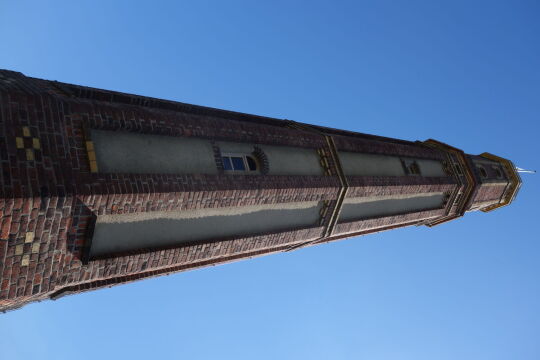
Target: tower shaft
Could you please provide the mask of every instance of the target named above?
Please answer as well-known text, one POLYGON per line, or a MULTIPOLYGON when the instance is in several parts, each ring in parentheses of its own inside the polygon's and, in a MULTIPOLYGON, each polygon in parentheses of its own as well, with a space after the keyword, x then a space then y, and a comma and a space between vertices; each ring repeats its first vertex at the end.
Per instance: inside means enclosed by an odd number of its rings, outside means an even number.
POLYGON ((491 210, 511 203, 522 182, 510 161, 487 153, 475 156, 434 140, 413 142, 204 107, 27 77, 20 73, 1 70, 0 79, 0 310, 10 310, 31 302, 129 282, 145 278, 243 259, 411 225, 436 225, 456 218, 471 210, 491 210))

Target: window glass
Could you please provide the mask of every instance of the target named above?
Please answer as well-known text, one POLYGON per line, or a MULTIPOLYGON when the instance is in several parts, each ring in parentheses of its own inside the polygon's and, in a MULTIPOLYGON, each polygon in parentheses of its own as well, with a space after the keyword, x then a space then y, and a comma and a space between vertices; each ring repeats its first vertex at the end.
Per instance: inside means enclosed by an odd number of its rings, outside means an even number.
POLYGON ((252 157, 248 156, 246 158, 249 170, 252 171, 258 170, 257 169, 257 165, 255 161, 252 157))
POLYGON ((232 170, 232 166, 230 157, 222 157, 223 164, 224 170, 232 170))
POLYGON ((240 157, 231 157, 231 159, 234 171, 235 170, 246 170, 245 167, 245 165, 243 159, 240 157))

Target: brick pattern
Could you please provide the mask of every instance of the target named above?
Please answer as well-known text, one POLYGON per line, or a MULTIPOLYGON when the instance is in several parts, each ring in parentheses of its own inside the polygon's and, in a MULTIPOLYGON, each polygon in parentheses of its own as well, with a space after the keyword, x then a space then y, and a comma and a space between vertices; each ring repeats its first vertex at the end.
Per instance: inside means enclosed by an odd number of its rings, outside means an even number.
POLYGON ((437 209, 433 210, 423 211, 392 216, 380 217, 368 219, 364 219, 356 221, 344 222, 337 224, 335 233, 336 235, 353 233, 355 234, 366 231, 382 228, 384 228, 393 224, 407 224, 421 220, 432 219, 445 214, 444 209, 437 209))
POLYGON ((395 224, 381 227, 378 227, 366 230, 362 230, 354 232, 346 232, 341 234, 333 235, 315 242, 315 244, 322 244, 344 239, 376 233, 395 229, 409 226, 414 225, 418 226, 422 224, 425 220, 412 220, 412 221, 404 223, 395 224))
POLYGON ((497 204, 501 199, 504 194, 508 184, 487 185, 483 184, 484 185, 480 185, 474 196, 473 204, 479 203, 483 203, 488 201, 492 201, 497 204))
MULTIPOLYGON (((331 150, 324 137, 315 132, 291 128, 286 121, 274 119, 25 77, 19 73, 0 71, 0 185, 0 310, 13 309, 29 302, 136 280, 142 278, 286 250, 303 244, 321 241, 336 206, 341 186, 332 157, 325 157, 327 174, 323 176, 215 175, 109 174, 92 171, 87 144, 89 128, 173 136, 208 138, 213 141, 229 141, 292 146, 317 149, 320 154, 330 154, 331 150), (310 228, 239 238, 220 239, 173 248, 145 249, 108 258, 94 259, 84 263, 92 221, 96 216, 137 212, 181 210, 293 202, 324 201, 320 223, 310 228)), ((445 191, 457 187, 453 177, 431 178, 416 177, 349 177, 349 196, 366 196, 445 191)), ((338 149, 438 159, 445 157, 443 153, 421 144, 366 135, 355 136, 342 132, 335 136, 338 149)), ((411 223, 440 214, 438 210, 356 222, 338 225, 341 231, 368 232, 375 226, 389 228, 397 221, 411 223)), ((214 149, 218 168, 219 148, 214 149)))
POLYGON ((266 175, 270 172, 270 167, 268 159, 265 153, 260 147, 256 146, 254 148, 253 155, 257 160, 259 162, 261 175, 266 175))
POLYGON ((397 155, 405 157, 411 157, 439 160, 444 161, 447 156, 442 152, 428 147, 420 143, 411 143, 393 142, 371 139, 364 139, 360 141, 354 137, 336 136, 334 138, 337 147, 339 151, 357 152, 366 153, 390 155, 397 155))
POLYGON ((453 177, 436 177, 404 176, 400 177, 394 176, 347 176, 349 187, 347 194, 347 198, 375 196, 386 196, 404 194, 426 193, 437 192, 442 192, 454 190, 458 185, 456 181, 453 177))

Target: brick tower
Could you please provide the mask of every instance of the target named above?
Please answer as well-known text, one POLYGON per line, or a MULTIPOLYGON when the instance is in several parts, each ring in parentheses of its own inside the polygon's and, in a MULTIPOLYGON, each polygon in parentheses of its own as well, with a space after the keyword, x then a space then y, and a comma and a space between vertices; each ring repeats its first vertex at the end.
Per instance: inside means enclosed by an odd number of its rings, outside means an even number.
POLYGON ((476 156, 434 140, 412 142, 145 97, 26 77, 18 72, 0 70, 0 311, 15 309, 27 303, 134 281, 140 279, 253 257, 411 225, 433 226, 459 217, 471 210, 489 211, 511 203, 522 183, 513 164, 508 160, 486 153, 476 156))

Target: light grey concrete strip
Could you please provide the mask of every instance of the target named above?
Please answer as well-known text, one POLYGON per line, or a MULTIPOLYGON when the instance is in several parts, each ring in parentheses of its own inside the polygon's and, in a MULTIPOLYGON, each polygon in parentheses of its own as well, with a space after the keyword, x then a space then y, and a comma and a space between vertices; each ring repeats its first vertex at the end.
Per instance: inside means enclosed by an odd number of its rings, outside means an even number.
MULTIPOLYGON (((339 155, 344 173, 350 176, 406 176, 400 157, 384 155, 348 152, 339 152, 339 155)), ((418 164, 422 176, 433 177, 446 176, 441 162, 436 160, 411 158, 403 157, 404 160, 414 161, 418 164)))
POLYGON ((357 201, 353 202, 350 200, 360 200, 366 198, 361 198, 347 199, 347 201, 343 206, 340 216, 339 222, 359 220, 366 218, 380 217, 415 212, 440 208, 443 206, 443 201, 444 195, 442 192, 433 194, 400 198, 398 194, 397 198, 371 199, 368 201, 357 201))
POLYGON ((94 144, 99 171, 107 173, 140 173, 182 174, 191 173, 218 174, 212 146, 210 140, 179 137, 152 135, 126 132, 106 131, 92 129, 91 138, 94 144))
POLYGON ((145 214, 108 215, 98 216, 94 231, 90 253, 91 257, 152 247, 158 247, 177 245, 188 242, 205 241, 230 237, 255 234, 277 232, 298 228, 314 226, 318 223, 321 204, 317 202, 309 202, 302 205, 288 205, 272 207, 249 207, 248 211, 240 208, 228 208, 214 209, 201 214, 200 210, 168 213, 160 212, 149 212, 145 214))

